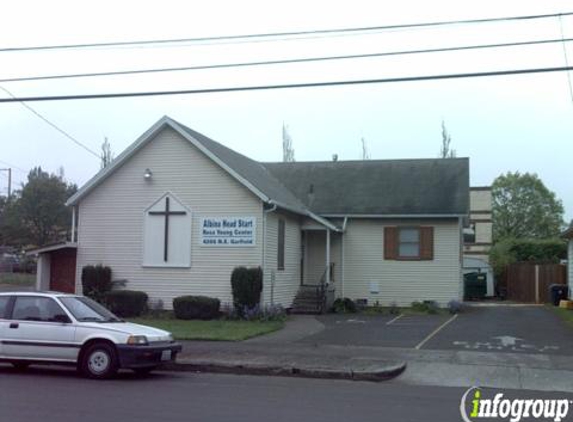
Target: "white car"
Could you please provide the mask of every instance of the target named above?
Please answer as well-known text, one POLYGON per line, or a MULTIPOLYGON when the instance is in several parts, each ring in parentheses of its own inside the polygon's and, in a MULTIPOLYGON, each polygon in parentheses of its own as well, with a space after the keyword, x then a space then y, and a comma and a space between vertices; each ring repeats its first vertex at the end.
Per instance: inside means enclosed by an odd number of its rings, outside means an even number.
POLYGON ((172 335, 168 332, 142 325, 125 322, 98 303, 84 296, 52 292, 8 292, 0 294, 0 361, 11 362, 16 368, 24 369, 32 363, 52 363, 76 365, 79 371, 90 378, 102 379, 112 377, 119 368, 128 368, 140 373, 147 373, 163 363, 174 361, 182 346, 174 341, 172 335))

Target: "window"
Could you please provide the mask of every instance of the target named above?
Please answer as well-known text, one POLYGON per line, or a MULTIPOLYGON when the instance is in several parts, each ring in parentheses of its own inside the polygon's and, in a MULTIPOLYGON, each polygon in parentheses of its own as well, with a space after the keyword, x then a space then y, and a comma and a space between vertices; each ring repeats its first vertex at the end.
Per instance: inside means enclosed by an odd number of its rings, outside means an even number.
POLYGON ((86 297, 64 297, 60 299, 66 307, 78 321, 116 322, 121 321, 118 317, 96 302, 86 297))
POLYGON ((464 228, 463 231, 464 243, 475 243, 476 241, 476 227, 475 223, 472 223, 468 228, 464 228))
POLYGON ((416 258, 420 256, 420 232, 419 228, 400 228, 398 232, 399 232, 399 245, 398 256, 402 258, 416 258))
POLYGON ((172 195, 166 194, 158 200, 145 211, 143 265, 155 267, 190 267, 191 263, 191 212, 172 195))
POLYGON ((277 270, 285 270, 285 219, 279 219, 278 224, 278 236, 277 259, 277 270))
POLYGON ((416 227, 400 227, 386 226, 384 229, 384 260, 433 260, 434 241, 433 236, 433 227, 424 226, 416 227))
POLYGON ((46 297, 21 296, 16 298, 12 315, 12 319, 17 320, 33 321, 56 322, 60 322, 64 319, 68 318, 64 310, 53 299, 46 297))
POLYGON ((10 299, 10 297, 8 296, 3 296, 5 297, 0 297, 0 319, 4 319, 7 308, 8 303, 10 299))

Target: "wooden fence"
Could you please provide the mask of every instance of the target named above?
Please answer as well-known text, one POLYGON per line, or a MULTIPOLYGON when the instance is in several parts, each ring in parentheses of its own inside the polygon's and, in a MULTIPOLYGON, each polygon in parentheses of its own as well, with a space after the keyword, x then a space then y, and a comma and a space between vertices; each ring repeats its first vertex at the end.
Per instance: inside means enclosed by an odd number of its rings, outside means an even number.
POLYGON ((539 264, 527 262, 520 262, 509 265, 504 275, 503 280, 500 285, 506 288, 507 298, 509 300, 527 303, 546 303, 551 301, 549 290, 550 285, 555 284, 566 284, 566 266, 559 264, 539 264))

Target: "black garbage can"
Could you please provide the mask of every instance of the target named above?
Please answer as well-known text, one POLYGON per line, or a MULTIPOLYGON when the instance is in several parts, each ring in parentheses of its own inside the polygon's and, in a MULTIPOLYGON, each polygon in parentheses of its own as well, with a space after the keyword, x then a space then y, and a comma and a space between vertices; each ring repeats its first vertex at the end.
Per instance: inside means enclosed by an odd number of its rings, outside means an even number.
POLYGON ((555 306, 559 306, 559 302, 562 300, 566 300, 568 296, 568 287, 567 285, 559 284, 552 284, 549 289, 550 289, 550 293, 551 303, 555 306))

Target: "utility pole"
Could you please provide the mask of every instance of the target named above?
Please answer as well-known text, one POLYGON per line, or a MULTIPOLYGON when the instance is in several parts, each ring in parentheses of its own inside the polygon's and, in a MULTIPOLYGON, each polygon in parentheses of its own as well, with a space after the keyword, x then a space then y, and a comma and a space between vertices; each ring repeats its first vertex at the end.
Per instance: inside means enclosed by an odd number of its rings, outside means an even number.
POLYGON ((11 196, 11 187, 12 173, 12 169, 10 168, 3 168, 5 169, 0 169, 0 171, 7 171, 8 173, 8 198, 12 197, 11 196))

